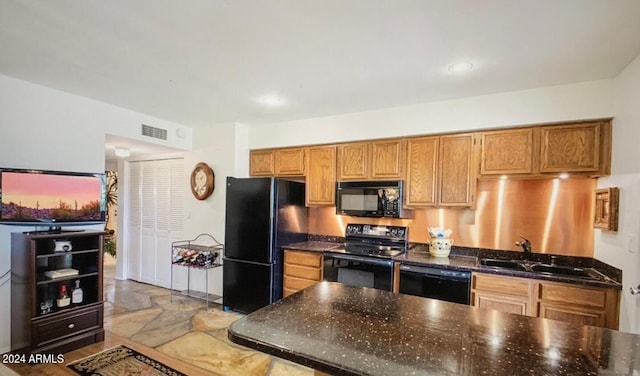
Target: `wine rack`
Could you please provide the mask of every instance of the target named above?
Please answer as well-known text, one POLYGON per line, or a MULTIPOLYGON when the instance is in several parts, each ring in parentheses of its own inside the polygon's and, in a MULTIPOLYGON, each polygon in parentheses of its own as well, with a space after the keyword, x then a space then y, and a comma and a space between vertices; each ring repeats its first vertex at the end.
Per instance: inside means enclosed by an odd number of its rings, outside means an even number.
POLYGON ((208 291, 209 286, 208 281, 209 270, 223 265, 219 261, 224 249, 223 243, 218 242, 211 234, 201 234, 193 239, 176 241, 172 243, 171 291, 171 299, 174 291, 173 284, 174 275, 173 268, 175 266, 187 267, 187 290, 180 292, 184 295, 205 300, 208 309, 209 301, 222 298, 216 295, 210 295, 208 291), (191 269, 205 269, 205 290, 204 294, 199 293, 192 291, 190 285, 191 269))

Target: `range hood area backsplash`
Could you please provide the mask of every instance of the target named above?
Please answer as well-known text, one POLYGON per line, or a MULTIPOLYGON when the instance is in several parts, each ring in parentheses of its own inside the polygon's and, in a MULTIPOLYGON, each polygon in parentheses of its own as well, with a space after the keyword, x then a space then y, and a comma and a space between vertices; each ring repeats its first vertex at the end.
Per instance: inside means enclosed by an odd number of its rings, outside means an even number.
POLYGON ((596 179, 586 179, 496 180, 482 180, 478 182, 476 205, 475 209, 446 209, 436 208, 414 209, 412 219, 363 218, 335 215, 335 207, 321 207, 309 208, 309 234, 314 234, 339 238, 344 237, 344 229, 347 223, 362 223, 409 226, 409 241, 415 243, 429 243, 427 227, 445 227, 453 230, 454 245, 467 247, 506 250, 521 250, 513 244, 522 236, 532 240, 533 252, 577 256, 592 257, 594 245, 593 227, 594 195, 596 179))

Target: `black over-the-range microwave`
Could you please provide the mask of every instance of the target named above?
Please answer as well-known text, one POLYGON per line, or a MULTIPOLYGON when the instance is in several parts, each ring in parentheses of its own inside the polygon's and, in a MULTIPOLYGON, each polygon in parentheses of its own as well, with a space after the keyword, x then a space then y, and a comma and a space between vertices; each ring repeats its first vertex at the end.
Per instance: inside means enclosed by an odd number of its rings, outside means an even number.
POLYGON ((403 211, 403 181, 398 180, 396 181, 373 181, 351 182, 338 182, 336 192, 336 213, 340 215, 345 215, 363 217, 375 217, 406 218, 404 214, 410 211, 403 211))

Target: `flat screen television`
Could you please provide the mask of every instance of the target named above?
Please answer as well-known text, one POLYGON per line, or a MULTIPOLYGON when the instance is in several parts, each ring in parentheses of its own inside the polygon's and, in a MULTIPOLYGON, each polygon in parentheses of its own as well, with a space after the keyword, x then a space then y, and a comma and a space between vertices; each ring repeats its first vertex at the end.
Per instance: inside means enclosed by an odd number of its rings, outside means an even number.
POLYGON ((0 224, 32 224, 57 226, 59 224, 90 224, 104 222, 106 211, 106 178, 104 173, 86 173, 0 168, 0 224))

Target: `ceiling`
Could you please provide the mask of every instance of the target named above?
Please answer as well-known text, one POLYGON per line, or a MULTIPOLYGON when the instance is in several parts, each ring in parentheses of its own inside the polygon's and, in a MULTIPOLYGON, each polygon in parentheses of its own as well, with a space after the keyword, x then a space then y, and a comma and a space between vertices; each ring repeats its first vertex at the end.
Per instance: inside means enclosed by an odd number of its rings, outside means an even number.
POLYGON ((184 0, 111 0, 107 1, 39 0, 0 0, 0 74, 6 75, 194 127, 232 121, 247 123, 277 122, 569 83, 613 78, 640 53, 640 0, 547 0, 525 1, 501 0, 184 0), (473 64, 473 69, 463 74, 450 72, 447 67, 462 60, 473 64), (284 98, 280 106, 268 107, 258 101, 270 93, 284 98))

